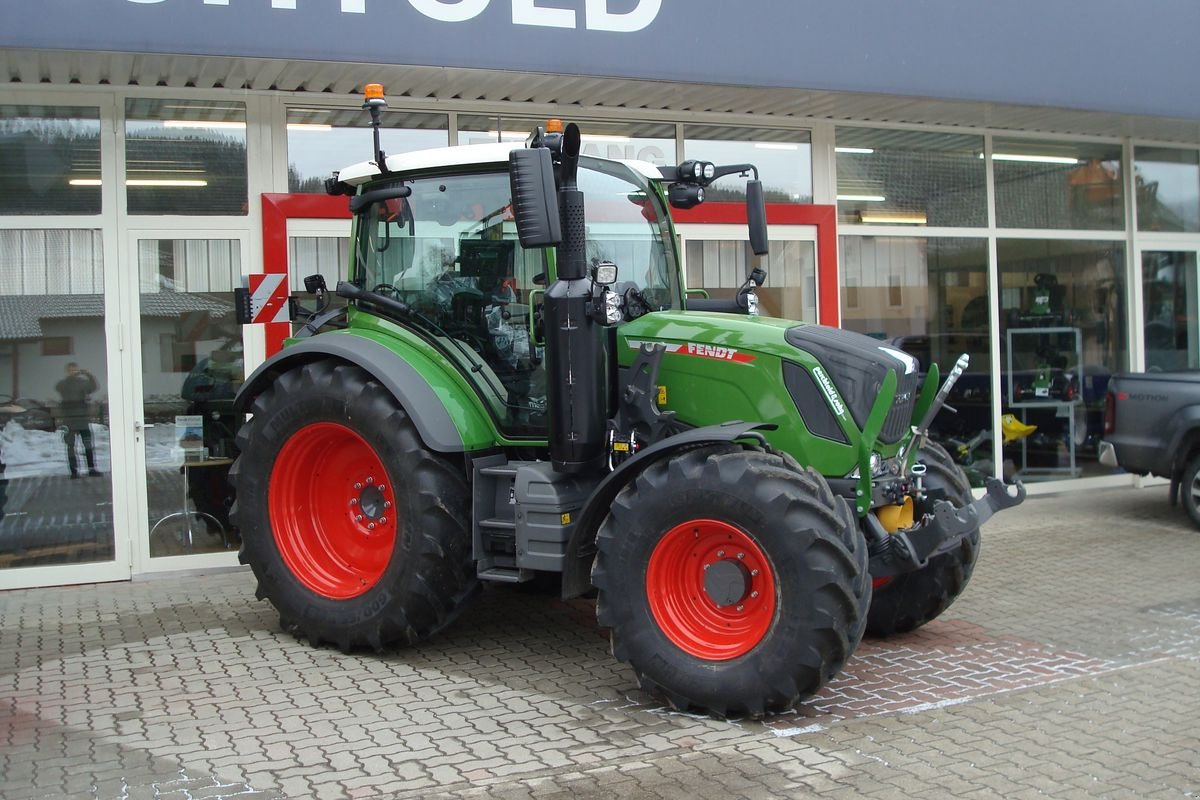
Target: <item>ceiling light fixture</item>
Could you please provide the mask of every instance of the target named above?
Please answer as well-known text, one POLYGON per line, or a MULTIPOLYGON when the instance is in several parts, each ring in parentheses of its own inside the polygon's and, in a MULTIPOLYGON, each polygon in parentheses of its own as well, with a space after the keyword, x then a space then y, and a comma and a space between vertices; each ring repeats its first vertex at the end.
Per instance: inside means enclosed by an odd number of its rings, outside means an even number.
POLYGON ((879 195, 870 195, 838 194, 836 199, 839 201, 860 202, 885 202, 887 197, 879 195))
POLYGON ((325 132, 333 130, 333 126, 329 124, 309 123, 287 123, 286 127, 288 131, 297 132, 325 132))
POLYGON ((246 126, 246 122, 228 121, 177 120, 166 120, 162 123, 165 128, 184 129, 228 129, 245 130, 246 126))
POLYGON ((859 215, 859 221, 864 224, 890 224, 923 225, 927 223, 927 215, 922 212, 899 212, 877 211, 861 211, 859 215))
MULTIPOLYGON (((1080 162, 1078 158, 1028 154, 993 153, 992 157, 994 161, 1004 161, 1072 165, 1076 165, 1080 162)), ((984 154, 980 154, 979 158, 983 158, 984 154)))
POLYGON ((872 148, 858 147, 835 147, 835 152, 847 154, 872 154, 876 151, 872 148))

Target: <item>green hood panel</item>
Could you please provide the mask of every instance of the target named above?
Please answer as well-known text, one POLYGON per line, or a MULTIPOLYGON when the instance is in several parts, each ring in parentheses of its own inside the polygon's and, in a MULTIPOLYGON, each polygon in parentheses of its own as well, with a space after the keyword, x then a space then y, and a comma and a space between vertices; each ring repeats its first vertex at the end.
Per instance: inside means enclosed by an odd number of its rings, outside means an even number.
MULTIPOLYGON (((818 437, 806 431, 784 379, 783 363, 790 360, 811 372, 821 366, 814 357, 786 342, 785 331, 802 324, 794 321, 711 312, 666 311, 649 314, 620 327, 617 332, 618 363, 623 367, 631 366, 643 341, 666 344, 658 381, 666 390, 665 410, 675 411, 678 419, 692 426, 704 426, 732 420, 767 422, 779 427, 766 435, 770 443, 828 476, 846 475, 859 465, 859 445, 863 436, 844 407, 839 414, 828 404, 844 435, 844 442, 818 437)), ((899 446, 875 448, 885 457, 893 455, 899 446)))

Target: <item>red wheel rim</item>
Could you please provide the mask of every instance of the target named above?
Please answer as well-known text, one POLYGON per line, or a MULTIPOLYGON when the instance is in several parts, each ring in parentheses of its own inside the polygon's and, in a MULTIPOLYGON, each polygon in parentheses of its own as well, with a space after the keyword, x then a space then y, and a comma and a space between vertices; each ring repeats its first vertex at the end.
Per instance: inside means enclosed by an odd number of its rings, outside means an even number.
POLYGON ((391 558, 396 541, 395 496, 382 460, 361 436, 341 424, 325 422, 308 425, 292 436, 280 451, 273 466, 268 489, 268 504, 274 538, 287 567, 300 582, 317 594, 334 599, 347 599, 363 594, 379 582, 391 558))
POLYGON ((654 620, 670 641, 686 653, 706 660, 721 661, 737 658, 753 650, 768 632, 774 619, 776 608, 776 587, 770 562, 750 536, 732 525, 714 520, 700 519, 680 524, 666 533, 651 554, 646 577, 648 600, 654 620))

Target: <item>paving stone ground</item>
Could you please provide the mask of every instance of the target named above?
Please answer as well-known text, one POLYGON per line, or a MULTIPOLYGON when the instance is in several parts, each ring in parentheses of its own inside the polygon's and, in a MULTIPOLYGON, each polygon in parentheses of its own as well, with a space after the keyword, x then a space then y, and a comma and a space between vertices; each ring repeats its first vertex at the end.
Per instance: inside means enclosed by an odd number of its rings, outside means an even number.
POLYGON ((0 592, 0 798, 12 798, 549 798, 1006 797, 1200 798, 1200 536, 1159 487, 1036 497, 987 524, 977 572, 965 594, 944 616, 911 635, 863 643, 842 675, 794 712, 760 721, 717 720, 667 711, 639 692, 629 669, 613 661, 589 601, 563 602, 506 588, 490 588, 448 631, 419 648, 375 655, 315 649, 280 632, 271 607, 253 599, 253 577, 245 571, 117 584, 0 592))

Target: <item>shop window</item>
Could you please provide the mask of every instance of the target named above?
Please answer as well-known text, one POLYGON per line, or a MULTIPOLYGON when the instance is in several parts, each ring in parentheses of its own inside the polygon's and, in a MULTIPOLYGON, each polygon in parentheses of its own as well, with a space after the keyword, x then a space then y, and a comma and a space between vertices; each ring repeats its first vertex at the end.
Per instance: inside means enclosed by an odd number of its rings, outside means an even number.
POLYGON ((1115 242, 1055 240, 1002 239, 997 243, 1002 305, 1000 309, 1003 413, 1012 415, 1030 434, 1007 443, 1004 455, 1016 464, 1025 479, 1076 477, 1107 472, 1097 462, 1097 447, 1102 435, 1104 396, 1110 375, 1128 368, 1126 329, 1125 247, 1115 242))
MULTIPOLYGON (((841 268, 844 275, 842 327, 872 336, 917 358, 923 373, 935 362, 944 375, 964 352, 970 356, 970 365, 955 387, 948 403, 959 413, 941 412, 933 423, 932 434, 962 466, 973 484, 979 486, 994 472, 987 246, 985 239, 845 236, 841 238, 841 268)), ((1003 471, 1011 476, 1017 467, 1007 463, 1003 471)))
POLYGON ((15 105, 0 105, 0 215, 92 215, 101 213, 101 155, 99 110, 94 108, 15 105))
POLYGON ((1145 366, 1149 371, 1168 371, 1200 368, 1200 329, 1196 321, 1200 319, 1198 277, 1196 251, 1147 251, 1142 254, 1145 366))
POLYGON ((836 131, 837 199, 839 224, 851 224, 956 227, 983 227, 987 225, 986 200, 986 168, 980 156, 983 151, 983 138, 979 136, 898 130, 840 127, 836 131))
POLYGON ((1124 195, 1121 165, 1121 146, 1117 144, 1091 144, 999 138, 993 140, 993 170, 995 185, 996 218, 998 227, 1097 230, 1118 230, 1124 227, 1124 195))
MULTIPOLYGON (((375 159, 373 137, 370 127, 370 116, 358 109, 307 107, 292 107, 287 110, 288 174, 288 191, 295 193, 324 193, 324 183, 334 172, 352 164, 375 159)), ((448 119, 445 115, 392 111, 384 111, 381 117, 381 147, 388 156, 418 150, 445 147, 448 143, 448 119)))
POLYGON ((166 99, 131 98, 126 101, 126 194, 129 214, 138 215, 247 215, 247 145, 245 104, 232 101, 193 101, 166 99))
MULTIPOLYGON (((769 203, 812 203, 811 137, 808 131, 782 130, 704 125, 687 125, 684 130, 684 158, 704 160, 720 164, 750 163, 756 166, 763 184, 765 200, 769 203)), ((707 200, 744 202, 746 177, 732 175, 716 181, 706 192, 707 200)))
POLYGON ((1142 231, 1167 232, 1200 232, 1200 151, 1187 149, 1136 147, 1134 164, 1137 195, 1138 228, 1142 231))
MULTIPOLYGON (((582 154, 603 158, 641 160, 660 166, 675 163, 675 128, 673 124, 650 122, 606 122, 573 120, 580 126, 582 154)), ((475 115, 461 114, 458 118, 458 142, 463 145, 502 142, 524 142, 535 127, 545 125, 545 118, 475 115)))

